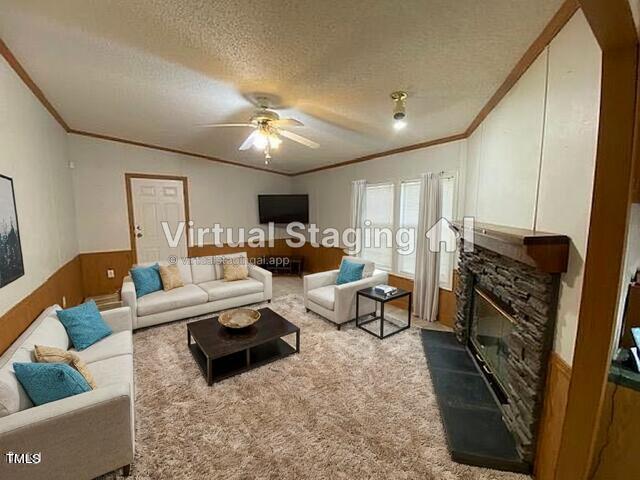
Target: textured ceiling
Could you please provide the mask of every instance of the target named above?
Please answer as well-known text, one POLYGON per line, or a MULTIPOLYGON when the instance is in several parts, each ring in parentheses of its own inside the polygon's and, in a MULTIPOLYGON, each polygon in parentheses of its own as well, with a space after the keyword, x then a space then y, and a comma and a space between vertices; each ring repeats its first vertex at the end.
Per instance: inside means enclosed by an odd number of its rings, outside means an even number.
POLYGON ((307 126, 294 130, 322 144, 317 151, 286 141, 271 161, 274 170, 294 172, 463 132, 559 7, 561 0, 367 0, 231 0, 223 1, 121 0, 0 0, 0 35, 71 128, 204 154, 260 167, 264 162, 259 152, 240 152, 236 149, 249 132, 244 129, 206 129, 196 126, 202 123, 247 121, 253 108, 242 94, 262 91, 281 96, 284 107, 280 114, 301 119, 307 126), (399 133, 392 130, 390 91, 408 89, 408 127, 399 133))

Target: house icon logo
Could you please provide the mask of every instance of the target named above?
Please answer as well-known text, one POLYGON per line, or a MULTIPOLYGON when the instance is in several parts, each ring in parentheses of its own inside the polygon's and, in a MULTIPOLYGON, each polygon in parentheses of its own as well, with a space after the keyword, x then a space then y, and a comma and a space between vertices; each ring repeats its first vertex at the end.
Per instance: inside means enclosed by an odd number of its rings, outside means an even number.
POLYGON ((428 240, 428 247, 430 251, 435 253, 440 252, 454 253, 457 249, 458 243, 461 237, 465 237, 464 246, 465 251, 473 250, 473 230, 474 217, 464 217, 463 224, 464 235, 461 234, 460 229, 454 226, 450 221, 442 217, 429 228, 425 234, 428 240))

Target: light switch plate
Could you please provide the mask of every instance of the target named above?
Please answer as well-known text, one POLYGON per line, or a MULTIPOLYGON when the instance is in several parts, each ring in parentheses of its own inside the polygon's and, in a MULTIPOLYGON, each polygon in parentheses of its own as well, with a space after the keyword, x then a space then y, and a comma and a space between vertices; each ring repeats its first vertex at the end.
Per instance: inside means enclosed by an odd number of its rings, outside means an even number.
POLYGON ((112 279, 116 278, 115 277, 115 273, 114 269, 107 269, 107 278, 112 279))

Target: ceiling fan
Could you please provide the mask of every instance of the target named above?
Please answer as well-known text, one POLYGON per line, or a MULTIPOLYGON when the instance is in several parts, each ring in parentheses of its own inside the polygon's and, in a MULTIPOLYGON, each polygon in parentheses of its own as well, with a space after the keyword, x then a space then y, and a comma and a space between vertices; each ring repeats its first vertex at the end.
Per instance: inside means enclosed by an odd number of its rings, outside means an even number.
POLYGON ((240 146, 239 150, 243 151, 251 148, 252 146, 258 150, 263 151, 265 156, 265 164, 267 164, 271 158, 271 151, 278 149, 283 140, 279 137, 283 137, 313 149, 319 148, 319 144, 309 139, 285 129, 288 128, 301 127, 305 125, 298 120, 291 118, 285 118, 281 119, 277 112, 270 108, 267 101, 260 103, 257 109, 250 118, 248 123, 230 123, 208 124, 201 126, 214 128, 225 127, 249 127, 254 129, 240 146))

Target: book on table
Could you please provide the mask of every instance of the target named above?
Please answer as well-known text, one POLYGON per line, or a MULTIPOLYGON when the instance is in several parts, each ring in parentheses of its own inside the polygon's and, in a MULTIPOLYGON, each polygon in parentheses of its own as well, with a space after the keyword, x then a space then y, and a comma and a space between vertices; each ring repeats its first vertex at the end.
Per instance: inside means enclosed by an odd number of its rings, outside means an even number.
POLYGON ((377 293, 385 295, 390 295, 395 293, 399 290, 397 288, 389 285, 383 284, 384 285, 379 285, 375 287, 374 286, 374 291, 377 293))

